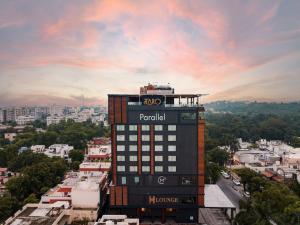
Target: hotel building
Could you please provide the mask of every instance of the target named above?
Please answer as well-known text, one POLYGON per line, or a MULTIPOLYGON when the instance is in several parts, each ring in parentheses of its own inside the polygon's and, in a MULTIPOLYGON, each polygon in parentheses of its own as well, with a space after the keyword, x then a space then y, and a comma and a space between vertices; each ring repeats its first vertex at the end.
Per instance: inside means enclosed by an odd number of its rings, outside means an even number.
POLYGON ((198 222, 198 209, 204 206, 204 129, 205 125, 203 116, 204 108, 199 102, 201 94, 174 94, 174 90, 169 86, 148 85, 140 89, 140 94, 108 94, 108 104, 109 122, 111 126, 112 166, 112 184, 110 188, 110 213, 125 214, 131 217, 154 221, 160 219, 163 223, 167 220, 173 220, 177 222, 194 223, 198 222))

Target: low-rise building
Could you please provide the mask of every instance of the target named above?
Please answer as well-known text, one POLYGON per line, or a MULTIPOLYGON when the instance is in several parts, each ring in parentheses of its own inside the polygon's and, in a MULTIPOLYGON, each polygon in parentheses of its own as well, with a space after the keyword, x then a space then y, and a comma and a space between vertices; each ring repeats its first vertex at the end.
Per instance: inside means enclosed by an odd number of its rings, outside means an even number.
POLYGON ((102 173, 109 171, 111 167, 111 163, 109 162, 84 162, 80 164, 79 169, 80 173, 80 177, 84 177, 89 176, 93 177, 94 176, 101 176, 102 173))
POLYGON ((49 148, 45 150, 44 154, 45 154, 49 157, 59 157, 64 159, 68 159, 69 157, 69 152, 75 148, 66 144, 54 144, 50 146, 49 147, 49 148))
POLYGON ((88 144, 86 156, 86 159, 90 161, 107 161, 111 159, 111 146, 110 144, 104 145, 100 145, 88 144))
POLYGON ((16 119, 16 123, 19 125, 26 125, 31 123, 35 121, 35 117, 30 115, 25 115, 27 116, 18 116, 16 119))
POLYGON ((31 151, 37 153, 44 153, 46 149, 46 146, 44 145, 35 145, 31 146, 31 151))
POLYGON ((17 133, 5 133, 4 136, 4 138, 10 141, 10 142, 14 141, 17 135, 17 133))
POLYGON ((58 124, 62 121, 66 119, 65 118, 64 116, 60 116, 52 115, 53 116, 49 116, 46 118, 46 122, 47 126, 51 125, 52 124, 58 124))
POLYGON ((93 225, 139 225, 139 219, 137 218, 128 218, 127 215, 103 215, 100 220, 93 225))
POLYGON ((4 224, 7 225, 64 225, 68 223, 70 215, 67 209, 69 208, 69 203, 67 202, 56 202, 58 203, 50 204, 27 204, 20 210, 16 212, 13 216, 6 220, 4 224))

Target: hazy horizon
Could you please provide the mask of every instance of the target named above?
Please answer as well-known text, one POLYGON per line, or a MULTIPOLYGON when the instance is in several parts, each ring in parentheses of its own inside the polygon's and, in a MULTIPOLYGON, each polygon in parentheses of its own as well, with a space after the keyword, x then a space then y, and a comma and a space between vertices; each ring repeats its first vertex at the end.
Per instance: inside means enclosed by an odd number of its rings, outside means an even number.
POLYGON ((237 0, 227 1, 150 1, 113 1, 109 0, 97 1, 65 1, 55 0, 51 1, 15 0, 17 1, 2 1, 0 11, 0 106, 39 105, 59 104, 64 105, 79 105, 85 95, 85 105, 105 105, 108 93, 139 93, 139 87, 151 83, 165 84, 170 83, 177 93, 207 93, 210 95, 203 98, 203 102, 210 102, 219 100, 273 102, 291 102, 300 101, 300 1, 241 1, 237 0))

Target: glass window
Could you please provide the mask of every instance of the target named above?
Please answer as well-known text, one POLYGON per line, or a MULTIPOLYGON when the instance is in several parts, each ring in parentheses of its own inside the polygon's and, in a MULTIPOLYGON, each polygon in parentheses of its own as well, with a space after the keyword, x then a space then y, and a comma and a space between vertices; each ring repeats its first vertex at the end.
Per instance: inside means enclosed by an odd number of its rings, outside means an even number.
POLYGON ((168 131, 176 131, 176 125, 168 125, 168 131))
POLYGON ((148 125, 142 125, 142 131, 149 131, 150 130, 150 126, 148 125))
POLYGON ((137 145, 129 145, 129 151, 137 151, 137 145))
POLYGON ((125 146, 123 145, 117 145, 117 151, 125 151, 125 146))
POLYGON ((129 135, 129 141, 137 141, 137 135, 129 135))
POLYGON ((142 156, 142 161, 148 162, 149 160, 150 162, 150 156, 142 156))
POLYGON ((121 184, 124 185, 126 184, 126 177, 121 177, 121 184))
POLYGON ((194 112, 184 112, 180 114, 181 119, 184 120, 195 120, 196 118, 196 113, 194 112))
POLYGON ((132 161, 137 161, 137 156, 129 156, 129 160, 132 161))
POLYGON ((176 172, 176 166, 168 166, 168 172, 176 172))
POLYGON ((172 152, 176 151, 176 145, 169 145, 168 147, 168 151, 172 152))
POLYGON ((117 135, 117 141, 125 141, 125 135, 117 135))
POLYGON ((150 172, 150 167, 148 166, 142 166, 142 172, 150 172))
POLYGON ((134 182, 135 184, 139 184, 140 182, 140 178, 137 176, 134 177, 134 182))
POLYGON ((118 130, 116 131, 124 131, 125 130, 125 126, 123 125, 117 125, 116 129, 118 130))
POLYGON ((155 135, 155 141, 163 141, 163 135, 155 135))
POLYGON ((137 166, 130 166, 129 168, 130 172, 137 172, 138 169, 137 166))
POLYGON ((142 135, 142 141, 149 141, 150 139, 150 135, 142 135))
POLYGON ((155 166, 155 172, 163 172, 163 166, 155 166))
POLYGON ((168 141, 176 141, 176 135, 168 135, 168 141))
POLYGON ((163 125, 155 125, 155 131, 162 131, 163 129, 163 125))
POLYGON ((117 157, 117 161, 125 161, 125 156, 118 155, 117 157))
POLYGON ((155 145, 155 151, 163 151, 163 145, 155 145))
POLYGON ((158 162, 162 162, 163 160, 163 156, 155 156, 155 161, 158 162))
POLYGON ((168 161, 173 162, 177 161, 176 160, 176 156, 168 156, 168 161))
POLYGON ((137 125, 129 125, 129 131, 137 131, 137 125))
POLYGON ((120 172, 124 172, 125 170, 125 166, 117 166, 117 171, 120 172))
POLYGON ((148 145, 142 145, 142 151, 150 151, 150 146, 148 145))

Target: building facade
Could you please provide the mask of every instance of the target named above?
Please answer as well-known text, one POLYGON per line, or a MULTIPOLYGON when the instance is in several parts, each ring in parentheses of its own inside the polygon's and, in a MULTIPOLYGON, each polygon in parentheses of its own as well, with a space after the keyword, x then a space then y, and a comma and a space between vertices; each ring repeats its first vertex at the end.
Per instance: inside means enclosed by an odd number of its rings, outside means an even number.
POLYGON ((203 116, 204 108, 199 102, 200 94, 182 95, 174 94, 174 89, 164 86, 162 87, 150 85, 151 92, 147 92, 148 86, 142 87, 140 95, 108 95, 109 121, 111 128, 112 162, 112 176, 113 184, 110 188, 110 209, 112 213, 123 213, 129 216, 155 220, 159 217, 162 222, 171 219, 177 222, 187 222, 194 223, 198 221, 198 209, 204 206, 204 129, 205 125, 203 116))

